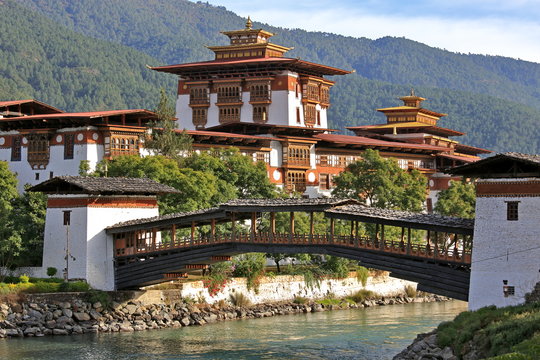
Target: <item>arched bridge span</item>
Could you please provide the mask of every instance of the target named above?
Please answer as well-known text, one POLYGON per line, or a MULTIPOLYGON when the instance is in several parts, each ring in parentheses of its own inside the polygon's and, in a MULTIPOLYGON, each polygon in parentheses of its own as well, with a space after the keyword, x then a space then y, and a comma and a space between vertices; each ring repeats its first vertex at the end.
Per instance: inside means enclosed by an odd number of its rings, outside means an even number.
POLYGON ((472 248, 473 220, 379 209, 360 205, 354 200, 320 199, 275 199, 269 200, 247 199, 231 201, 215 208, 138 220, 121 223, 108 228, 107 233, 113 237, 115 245, 115 282, 118 289, 137 287, 166 281, 179 276, 183 273, 204 268, 213 263, 226 260, 235 255, 249 252, 282 253, 291 254, 300 253, 327 254, 357 260, 361 266, 389 271, 393 277, 418 282, 418 289, 467 301, 469 285, 471 252, 472 248), (295 218, 304 212, 303 222, 306 233, 299 233, 295 218), (370 224, 372 236, 363 235, 361 223, 370 224), (388 236, 388 226, 392 226, 392 236, 388 236))

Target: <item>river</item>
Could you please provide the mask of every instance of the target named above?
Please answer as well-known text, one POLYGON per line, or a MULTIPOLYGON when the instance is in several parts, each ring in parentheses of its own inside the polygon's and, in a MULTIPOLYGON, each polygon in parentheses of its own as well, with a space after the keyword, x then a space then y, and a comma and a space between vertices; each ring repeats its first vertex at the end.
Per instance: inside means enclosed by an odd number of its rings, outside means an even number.
POLYGON ((176 329, 153 330, 132 333, 90 334, 61 337, 48 337, 0 340, 0 359, 18 360, 27 359, 76 359, 87 360, 144 359, 362 359, 376 360, 390 359, 411 343, 418 333, 430 331, 441 322, 453 319, 459 313, 466 310, 466 303, 457 301, 432 303, 419 303, 281 316, 267 318, 221 322, 198 327, 194 326, 176 329))

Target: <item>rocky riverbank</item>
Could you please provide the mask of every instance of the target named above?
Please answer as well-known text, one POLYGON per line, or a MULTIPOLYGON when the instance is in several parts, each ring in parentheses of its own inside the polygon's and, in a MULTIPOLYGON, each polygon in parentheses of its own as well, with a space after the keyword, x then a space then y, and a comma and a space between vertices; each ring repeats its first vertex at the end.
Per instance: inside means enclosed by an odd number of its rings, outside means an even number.
MULTIPOLYGON (((139 331, 153 329, 199 325, 221 321, 239 319, 250 319, 300 313, 318 312, 322 311, 409 303, 414 302, 430 302, 447 300, 446 298, 434 295, 412 298, 402 296, 381 298, 376 300, 366 300, 358 304, 343 301, 340 305, 325 305, 315 302, 304 304, 285 302, 241 307, 224 304, 189 304, 179 301, 150 304, 135 300, 113 301, 106 305, 100 301, 85 300, 85 294, 72 294, 60 296, 49 296, 44 295, 30 296, 24 301, 20 301, 0 304, 0 338, 45 336, 50 335, 69 335, 73 334, 139 331)), ((118 299, 123 294, 115 294, 118 299)))
POLYGON ((400 353, 393 358, 393 360, 458 360, 458 357, 454 355, 453 351, 449 346, 442 349, 437 345, 437 334, 435 329, 432 332, 418 335, 411 345, 410 345, 400 353))

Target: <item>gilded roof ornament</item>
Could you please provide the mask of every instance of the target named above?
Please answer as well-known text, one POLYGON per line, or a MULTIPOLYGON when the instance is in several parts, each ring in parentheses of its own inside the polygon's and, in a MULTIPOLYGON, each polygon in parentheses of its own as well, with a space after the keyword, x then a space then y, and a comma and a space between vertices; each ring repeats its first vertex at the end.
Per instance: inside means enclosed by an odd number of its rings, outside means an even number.
POLYGON ((252 22, 250 18, 250 16, 248 16, 245 27, 247 31, 248 30, 251 30, 252 28, 252 22))

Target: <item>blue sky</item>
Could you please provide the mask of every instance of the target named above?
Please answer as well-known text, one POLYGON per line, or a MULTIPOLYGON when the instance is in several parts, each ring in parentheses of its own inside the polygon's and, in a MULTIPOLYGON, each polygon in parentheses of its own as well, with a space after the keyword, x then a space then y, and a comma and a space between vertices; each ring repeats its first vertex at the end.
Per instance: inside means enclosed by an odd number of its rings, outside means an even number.
POLYGON ((300 28, 312 31, 322 31, 357 37, 365 37, 374 39, 389 35, 408 38, 436 47, 456 52, 501 55, 540 63, 540 0, 430 0, 383 0, 379 1, 371 0, 358 1, 346 0, 272 0, 268 1, 238 0, 208 0, 210 4, 223 6, 241 16, 251 16, 252 20, 288 28, 300 28))

